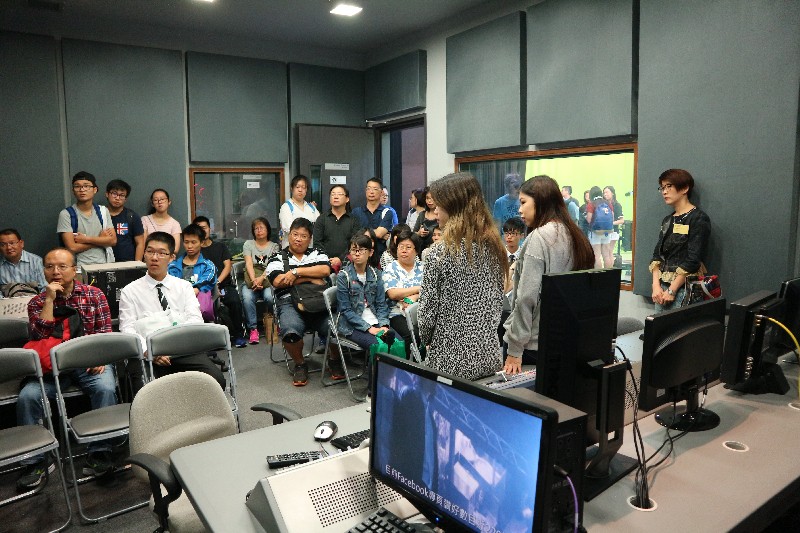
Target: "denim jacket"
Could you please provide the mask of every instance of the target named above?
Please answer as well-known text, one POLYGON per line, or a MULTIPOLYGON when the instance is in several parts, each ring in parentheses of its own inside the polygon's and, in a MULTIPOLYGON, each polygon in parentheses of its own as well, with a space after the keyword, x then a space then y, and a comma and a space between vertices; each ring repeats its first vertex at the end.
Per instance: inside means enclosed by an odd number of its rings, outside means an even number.
MULTIPOLYGON (((196 277, 191 283, 193 287, 198 289, 202 292, 208 292, 213 290, 217 283, 217 277, 216 268, 210 260, 205 259, 201 252, 195 265, 194 264, 193 272, 196 277)), ((186 254, 182 254, 169 264, 168 269, 168 274, 183 280, 183 260, 186 254)))
POLYGON ((696 208, 686 214, 676 217, 671 214, 666 216, 662 221, 660 235, 653 254, 650 270, 658 266, 662 273, 662 281, 668 282, 677 274, 684 275, 705 272, 704 262, 706 258, 711 227, 709 216, 700 209, 696 208), (679 223, 688 227, 685 232, 674 232, 674 223, 679 223))
POLYGON ((347 264, 339 273, 337 279, 337 300, 340 317, 338 323, 338 332, 345 336, 350 335, 354 330, 367 331, 372 325, 363 320, 362 315, 365 308, 364 301, 368 302, 378 321, 379 326, 389 326, 388 309, 385 297, 385 291, 381 273, 372 267, 368 267, 366 273, 366 284, 361 283, 352 264, 347 264))

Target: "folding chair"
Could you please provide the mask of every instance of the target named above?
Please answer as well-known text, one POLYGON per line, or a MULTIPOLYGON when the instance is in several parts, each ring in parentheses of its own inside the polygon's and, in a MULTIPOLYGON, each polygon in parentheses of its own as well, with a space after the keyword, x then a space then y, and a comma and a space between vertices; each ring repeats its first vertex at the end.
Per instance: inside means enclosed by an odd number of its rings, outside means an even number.
POLYGON ((172 358, 216 351, 224 350, 227 356, 228 373, 229 377, 227 386, 231 401, 231 407, 238 429, 239 425, 239 413, 236 395, 236 374, 232 359, 232 352, 228 328, 220 324, 202 323, 185 324, 164 328, 151 333, 146 339, 147 351, 147 359, 151 376, 154 376, 153 369, 153 355, 168 355, 172 358))
POLYGON ((139 338, 132 334, 114 332, 78 337, 67 341, 51 349, 52 370, 56 388, 56 399, 62 426, 68 460, 75 485, 75 491, 79 514, 86 522, 95 522, 131 511, 146 505, 146 501, 94 518, 86 516, 81 502, 78 478, 76 473, 70 435, 79 445, 117 437, 126 437, 129 432, 129 403, 123 403, 91 410, 73 417, 69 417, 66 408, 64 391, 62 391, 59 377, 63 371, 109 365, 128 359, 138 359, 143 373, 145 371, 139 338))
MULTIPOLYGON (((365 352, 359 345, 352 341, 339 335, 338 330, 338 323, 339 315, 338 311, 334 311, 337 301, 337 287, 332 287, 324 290, 324 297, 326 306, 329 316, 329 324, 328 347, 324 359, 322 370, 322 382, 325 387, 345 382, 347 383, 351 395, 355 401, 365 401, 365 397, 357 396, 353 390, 351 380, 358 379, 364 375, 366 364, 361 372, 351 378, 345 360, 343 348, 347 349, 348 353, 352 355, 353 352, 365 352), (339 359, 342 365, 346 381, 338 380, 337 381, 326 379, 325 374, 328 358, 328 351, 332 345, 337 346, 339 354, 339 359)), ((369 357, 366 353, 364 357, 369 357)))
POLYGON ((28 320, 17 318, 0 318, 0 348, 21 348, 27 341, 29 337, 28 326, 28 320))
MULTIPOLYGON (((281 340, 281 349, 284 357, 283 360, 272 358, 272 350, 270 356, 273 363, 285 363, 287 369, 289 373, 292 373, 292 361, 281 340)), ((306 330, 303 336, 310 334, 312 335, 311 350, 307 353, 303 354, 304 358, 307 363, 309 362, 309 358, 313 356, 314 347, 317 336, 315 330, 306 330)), ((280 321, 277 310, 277 305, 276 303, 273 318, 277 325, 279 331, 281 330, 280 321)), ((314 368, 309 368, 309 373, 321 372, 321 367, 316 367, 314 368)), ((273 301, 278 302, 275 296, 274 287, 269 289, 272 291, 273 301)))
POLYGON ((418 341, 416 337, 415 330, 418 326, 418 302, 415 302, 406 308, 405 313, 408 328, 411 334, 412 344, 410 348, 411 357, 415 362, 420 363, 421 361, 421 354, 418 341))
MULTIPOLYGON (((72 511, 59 451, 59 444, 54 435, 49 401, 43 400, 44 415, 43 420, 45 425, 21 426, 0 430, 0 468, 43 453, 53 453, 61 482, 61 486, 68 512, 68 516, 66 522, 53 531, 61 531, 70 525, 72 518, 72 511)), ((0 349, 0 382, 16 381, 23 377, 34 375, 38 381, 41 397, 46 398, 43 380, 43 375, 37 351, 18 348, 0 349)), ((42 491, 47 483, 41 483, 38 487, 22 494, 0 501, 0 507, 31 496, 42 491)))

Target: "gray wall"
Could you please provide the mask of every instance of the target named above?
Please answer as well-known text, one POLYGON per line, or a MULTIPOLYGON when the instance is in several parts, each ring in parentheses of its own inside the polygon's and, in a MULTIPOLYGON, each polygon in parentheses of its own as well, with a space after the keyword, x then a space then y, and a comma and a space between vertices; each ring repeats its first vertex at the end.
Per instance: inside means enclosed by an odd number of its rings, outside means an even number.
POLYGON ((193 162, 256 163, 285 162, 288 156, 287 137, 287 86, 286 65, 281 62, 229 56, 189 52, 186 56, 189 115, 190 158, 193 162))
POLYGON ((632 115, 633 0, 614 0, 599 2, 595 0, 572 0, 568 2, 544 2, 527 9, 527 144, 537 144, 633 134, 632 115))
POLYGON ((28 251, 41 254, 58 243, 55 232, 57 213, 64 207, 63 192, 62 148, 61 144, 57 78, 57 42, 50 38, 3 32, 0 36, 0 64, 3 70, 0 79, 0 181, 3 185, 3 192, 0 196, 0 227, 16 227, 21 232, 28 251), (30 201, 35 198, 35 207, 30 201))
POLYGON ((523 145, 524 139, 526 110, 525 65, 525 18, 523 12, 516 12, 447 38, 446 42, 447 112, 447 151, 453 153, 523 145))
MULTIPOLYGON (((105 184, 113 178, 123 179, 132 185, 133 192, 128 205, 141 214, 146 213, 150 192, 158 186, 169 191, 172 201, 170 214, 184 226, 188 221, 188 179, 185 162, 184 103, 183 92, 182 59, 181 52, 65 39, 62 43, 69 161, 69 176, 83 169, 97 176, 99 189, 96 201, 104 203, 105 184)), ((56 213, 51 224, 55 225, 56 213)))
POLYGON ((289 65, 290 113, 292 124, 305 123, 338 125, 363 126, 365 118, 364 110, 365 98, 364 72, 360 71, 340 69, 293 63, 289 65))
POLYGON ((369 68, 365 73, 366 83, 365 87, 366 115, 369 120, 421 110, 425 107, 427 82, 427 56, 425 50, 416 50, 369 68))
POLYGON ((659 221, 669 212, 655 189, 659 174, 670 167, 690 170, 697 182, 695 202, 710 215, 714 228, 707 266, 721 276, 724 294, 732 300, 760 289, 777 290, 780 282, 792 273, 796 235, 795 215, 797 190, 798 89, 800 82, 800 3, 740 0, 721 2, 665 2, 650 0, 641 2, 639 138, 635 291, 648 295, 651 283, 647 268, 658 233, 659 221))

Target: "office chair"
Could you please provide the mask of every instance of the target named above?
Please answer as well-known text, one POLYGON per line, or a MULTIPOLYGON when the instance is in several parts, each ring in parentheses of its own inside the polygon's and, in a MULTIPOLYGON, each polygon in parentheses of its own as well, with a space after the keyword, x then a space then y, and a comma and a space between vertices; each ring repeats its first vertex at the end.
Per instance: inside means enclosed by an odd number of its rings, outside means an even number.
MULTIPOLYGON (((330 287, 324 291, 324 298, 329 317, 328 347, 323 360, 322 375, 321 381, 325 387, 341 383, 346 382, 352 397, 355 401, 360 402, 365 401, 365 397, 357 396, 353 390, 351 381, 359 378, 363 376, 365 371, 364 369, 359 373, 351 378, 344 355, 343 348, 347 350, 348 354, 365 351, 358 344, 344 337, 339 335, 338 328, 339 313, 335 309, 337 302, 337 287, 330 287), (337 380, 337 381, 326 379, 325 374, 325 369, 327 365, 328 357, 331 346, 336 346, 339 353, 339 359, 341 362, 345 377, 345 381, 337 380)), ((369 353, 365 353, 365 357, 369 357, 369 353)))
POLYGON ((236 374, 232 359, 232 351, 228 329, 224 325, 205 323, 196 323, 192 324, 183 324, 160 329, 153 332, 146 337, 147 353, 147 359, 150 372, 150 376, 154 376, 153 369, 153 355, 168 355, 172 358, 216 351, 224 350, 227 357, 228 375, 227 388, 231 398, 231 404, 230 408, 235 418, 237 427, 239 427, 239 416, 236 392, 236 374))
MULTIPOLYGON (((91 410, 70 418, 66 410, 65 393, 61 387, 59 376, 63 371, 109 365, 129 359, 138 360, 144 374, 144 368, 140 340, 136 335, 116 332, 77 337, 51 348, 52 371, 56 388, 56 401, 61 421, 68 460, 73 480, 78 480, 76 473, 70 435, 79 445, 128 435, 130 403, 123 403, 91 410)), ((95 522, 131 511, 146 505, 147 501, 138 503, 98 517, 87 517, 82 505, 79 487, 80 483, 75 482, 75 492, 79 515, 87 522, 95 522)))
POLYGON ((408 328, 410 332, 412 341, 412 345, 410 349, 411 357, 415 362, 420 363, 421 361, 421 353, 419 347, 419 343, 415 331, 417 331, 418 325, 418 301, 406 307, 405 314, 408 328))
MULTIPOLYGON (((182 495, 183 490, 170 465, 170 454, 178 448, 236 434, 237 423, 229 407, 228 400, 216 381, 205 373, 188 371, 165 376, 149 383, 141 389, 132 404, 130 414, 130 450, 132 455, 127 460, 143 469, 135 469, 135 475, 149 481, 152 493, 150 504, 159 522, 158 532, 169 531, 173 533, 206 531, 187 496, 182 495)), ((301 417, 293 410, 273 404, 258 404, 252 410, 270 412, 273 416, 273 425, 301 417)))
MULTIPOLYGON (((72 512, 59 449, 59 443, 54 434, 49 402, 44 400, 44 425, 20 426, 0 430, 0 467, 18 462, 28 457, 45 453, 53 453, 61 482, 61 486, 68 512, 67 521, 53 531, 62 531, 72 523, 72 512)), ((37 351, 18 348, 0 349, 0 382, 17 382, 23 377, 34 376, 38 382, 42 399, 46 397, 43 381, 43 375, 37 351)), ((37 487, 30 491, 0 501, 0 507, 32 496, 42 491, 47 483, 42 483, 37 487)), ((5 398, 2 403, 10 403, 17 399, 5 398)))
POLYGON ((618 317, 617 328, 617 337, 625 334, 644 329, 644 323, 636 318, 630 317, 618 317))

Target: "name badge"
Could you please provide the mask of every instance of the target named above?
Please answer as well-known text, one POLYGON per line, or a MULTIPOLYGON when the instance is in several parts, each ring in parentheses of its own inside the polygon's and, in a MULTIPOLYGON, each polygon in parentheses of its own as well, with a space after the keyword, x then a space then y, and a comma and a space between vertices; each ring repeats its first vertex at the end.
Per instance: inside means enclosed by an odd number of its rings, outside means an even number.
POLYGON ((679 234, 688 235, 689 231, 689 225, 675 223, 673 227, 673 233, 675 234, 679 234))

